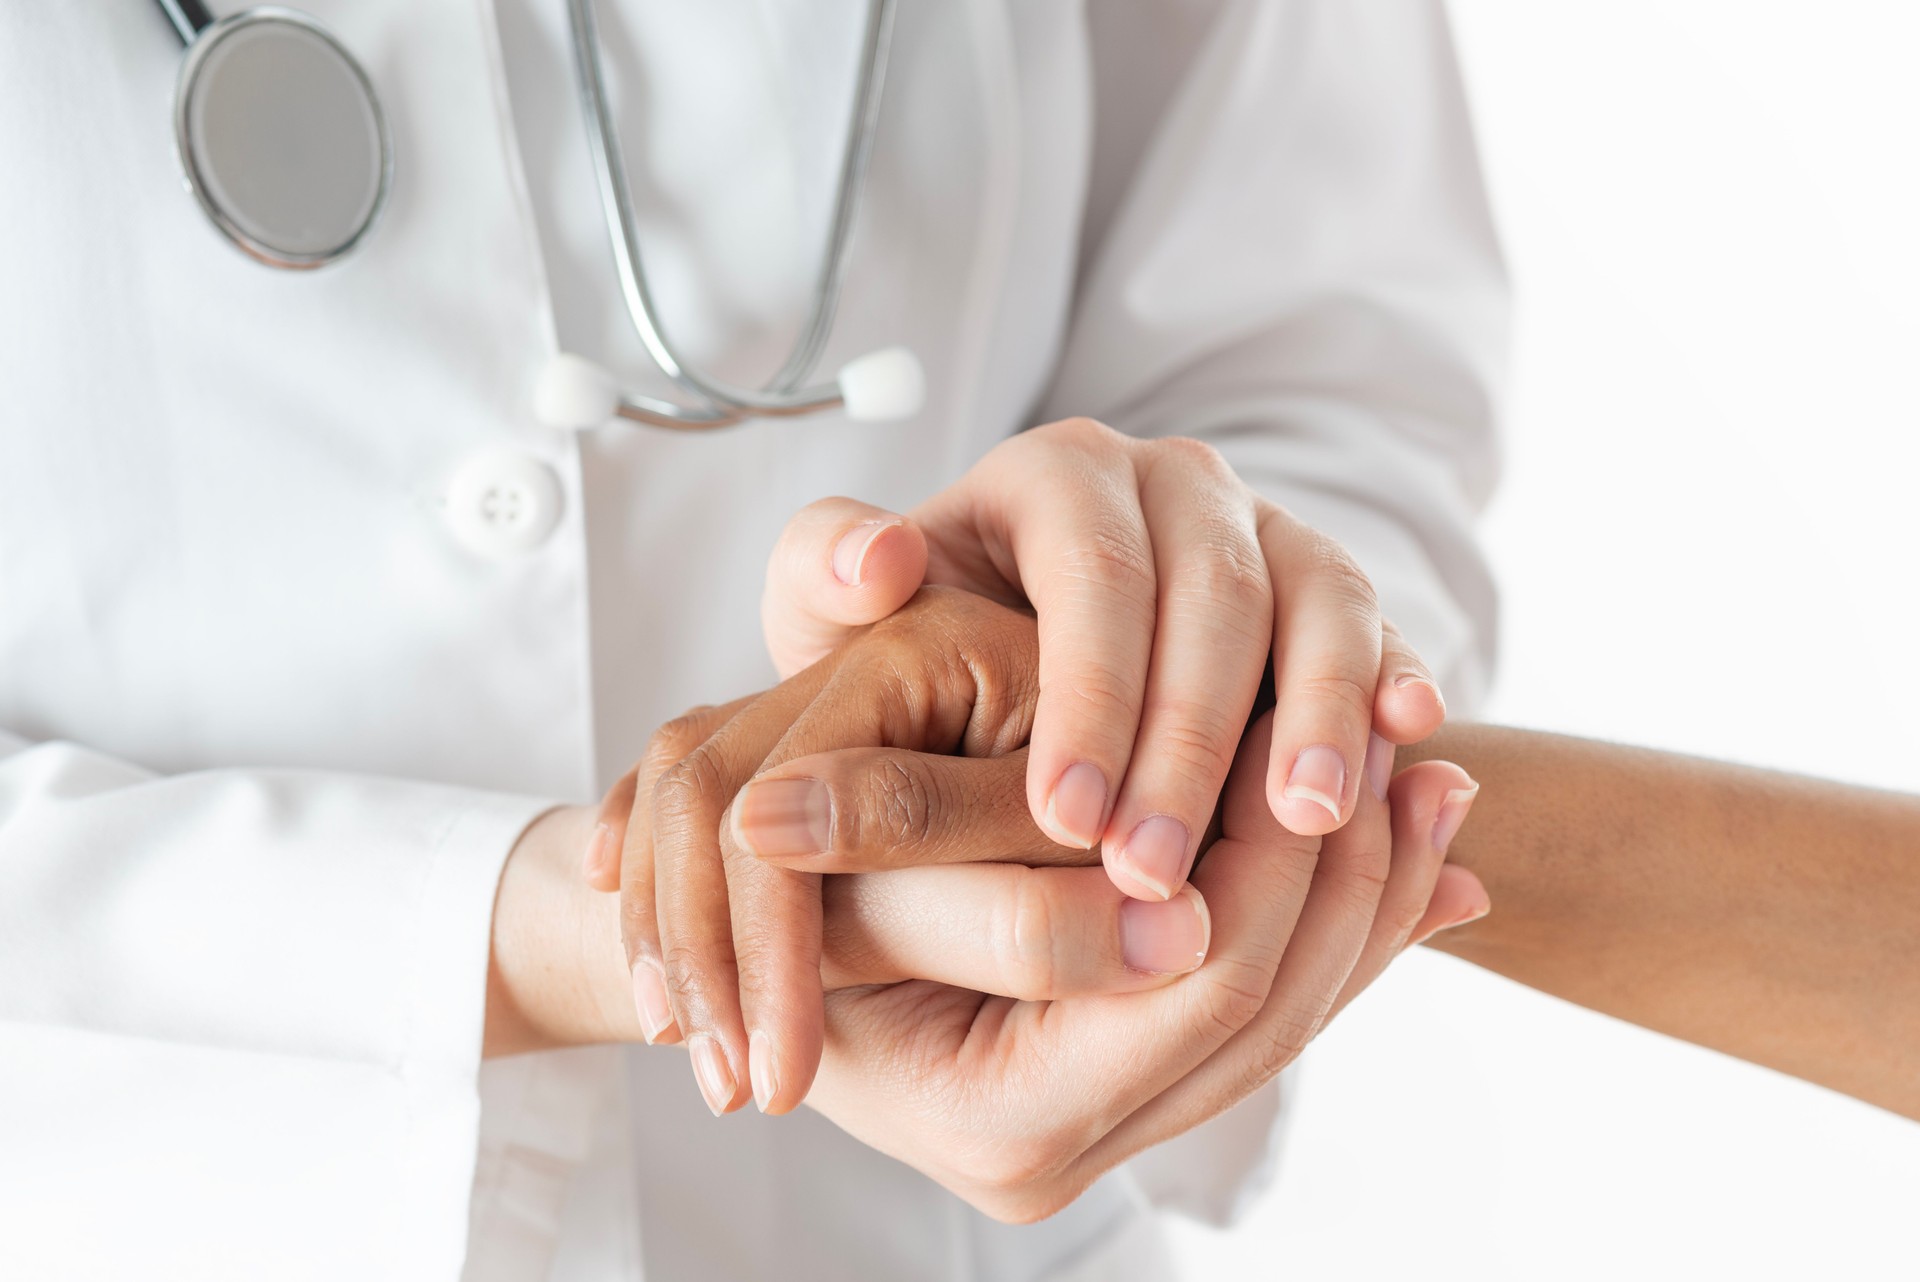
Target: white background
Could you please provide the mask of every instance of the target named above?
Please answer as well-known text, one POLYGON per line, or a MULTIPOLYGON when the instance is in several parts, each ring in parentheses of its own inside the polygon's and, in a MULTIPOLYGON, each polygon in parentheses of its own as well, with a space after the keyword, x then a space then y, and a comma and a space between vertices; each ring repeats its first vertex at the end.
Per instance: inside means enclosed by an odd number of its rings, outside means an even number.
MULTIPOLYGON (((1920 7, 1900 0, 1455 0, 1459 36, 1520 301, 1506 480, 1486 528, 1505 590, 1503 677, 1487 719, 1712 755, 1887 787, 1920 788, 1920 326, 1920 7)), ((1436 954, 1407 958, 1322 1038, 1308 1069, 1278 1185, 1232 1234, 1182 1228, 1177 1240, 1193 1279, 1907 1279, 1920 1279, 1920 1127, 1809 1086, 1570 1007, 1436 954)))

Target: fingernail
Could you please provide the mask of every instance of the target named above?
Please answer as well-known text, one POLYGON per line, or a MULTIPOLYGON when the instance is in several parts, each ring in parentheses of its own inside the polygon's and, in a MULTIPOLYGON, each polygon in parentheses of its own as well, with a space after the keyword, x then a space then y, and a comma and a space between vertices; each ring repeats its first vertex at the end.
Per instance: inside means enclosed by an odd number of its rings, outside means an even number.
POLYGON ((1120 909, 1122 959, 1130 969, 1155 974, 1181 974, 1194 970, 1204 961, 1210 937, 1210 916, 1202 898, 1190 885, 1169 901, 1125 900, 1120 909))
POLYGON ((1432 837, 1433 846, 1437 852, 1444 855, 1464 822, 1479 790, 1479 786, 1476 782, 1469 788, 1449 791, 1445 796, 1436 816, 1432 837))
POLYGON ((831 793, 822 782, 812 779, 776 779, 751 782, 741 791, 733 807, 734 839, 755 856, 768 858, 818 855, 829 848, 832 826, 831 793))
POLYGON ((831 559, 834 575, 840 583, 850 586, 860 586, 867 553, 885 530, 905 524, 901 518, 894 518, 861 522, 841 536, 834 548, 831 559))
POLYGON ((1186 825, 1172 816, 1156 815, 1141 821, 1133 830, 1115 857, 1121 871, 1161 900, 1169 899, 1186 877, 1190 836, 1186 825))
POLYGON ((1464 926, 1487 916, 1491 907, 1490 903, 1483 902, 1464 911, 1451 920, 1411 936, 1406 944, 1410 948, 1424 944, 1438 934, 1464 926))
POLYGON ((649 959, 643 958, 633 963, 632 978, 637 1013, 645 1040, 651 1045, 673 1022, 674 1018, 666 989, 663 970, 649 959))
POLYGON ((1046 816, 1048 829, 1057 841, 1084 849, 1091 848, 1099 839, 1106 815, 1107 783, 1101 771, 1091 763, 1079 762, 1067 768, 1056 783, 1048 801, 1046 816))
POLYGON ((1339 820, 1346 775, 1345 760, 1338 750, 1326 745, 1315 745, 1303 749, 1297 757, 1282 795, 1287 800, 1306 800, 1324 807, 1335 820, 1339 820))
POLYGON ((1435 683, 1426 677, 1410 673, 1398 675, 1393 682, 1395 689, 1403 689, 1416 685, 1422 685, 1428 688, 1443 710, 1446 706, 1444 696, 1435 683))
POLYGON ((598 823, 595 828, 587 847, 583 863, 583 875, 590 881, 598 878, 606 863, 613 830, 605 823, 598 823))
POLYGON ((755 1029, 750 1035, 749 1052, 750 1078, 756 1107, 764 1114, 779 1091, 771 1036, 764 1031, 755 1029))
POLYGON ((716 1117, 722 1115, 731 1101, 735 1090, 735 1079, 726 1058, 715 1040, 710 1035, 700 1034, 690 1039, 690 1052, 697 1083, 710 1110, 716 1117))
POLYGON ((1377 800, 1385 800, 1391 779, 1395 753, 1394 745, 1376 733, 1371 734, 1364 767, 1364 775, 1377 800))

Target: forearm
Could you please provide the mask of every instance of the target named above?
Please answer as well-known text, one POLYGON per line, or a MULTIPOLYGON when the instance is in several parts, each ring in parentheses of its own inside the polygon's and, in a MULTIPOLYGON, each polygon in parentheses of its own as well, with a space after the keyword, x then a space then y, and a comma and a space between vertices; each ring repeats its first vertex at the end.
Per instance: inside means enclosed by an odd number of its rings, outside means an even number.
POLYGON ((1568 1000, 1838 1089, 1920 1119, 1920 799, 1645 751, 1522 731, 1468 726, 1450 728, 1402 759, 1436 755, 1460 763, 1484 786, 1472 816, 1448 855, 1484 880, 1495 908, 1483 921, 1435 938, 1444 950, 1568 1000))
POLYGON ((584 882, 579 868, 596 815, 592 808, 566 807, 550 811, 528 827, 506 862, 496 899, 488 982, 484 1052, 487 1057, 601 1042, 641 1040, 623 960, 618 925, 618 896, 597 893, 584 882))

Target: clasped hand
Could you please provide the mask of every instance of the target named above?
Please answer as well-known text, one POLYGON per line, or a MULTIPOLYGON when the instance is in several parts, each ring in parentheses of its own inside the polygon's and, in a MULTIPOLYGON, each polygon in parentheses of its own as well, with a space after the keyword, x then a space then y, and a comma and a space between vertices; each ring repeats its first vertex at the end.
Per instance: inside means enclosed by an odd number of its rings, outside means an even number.
POLYGON ((1058 843, 1034 822, 1026 788, 1042 651, 1034 618, 967 592, 932 587, 766 694, 687 715, 658 732, 643 762, 610 793, 601 816, 621 857, 596 875, 622 895, 621 928, 649 1041, 686 1041, 702 1091, 716 1114, 740 1107, 751 1093, 768 1113, 807 1103, 874 1148, 905 1160, 994 1217, 1021 1222, 1052 1214, 1115 1164, 1220 1112, 1277 1074, 1423 928, 1456 809, 1473 785, 1456 766, 1423 762, 1387 784, 1385 771, 1369 771, 1347 824, 1324 836, 1297 836, 1276 819, 1265 784, 1271 713, 1247 732, 1221 798, 1218 830, 1183 888, 1166 900, 1126 896, 1086 849, 1058 843))

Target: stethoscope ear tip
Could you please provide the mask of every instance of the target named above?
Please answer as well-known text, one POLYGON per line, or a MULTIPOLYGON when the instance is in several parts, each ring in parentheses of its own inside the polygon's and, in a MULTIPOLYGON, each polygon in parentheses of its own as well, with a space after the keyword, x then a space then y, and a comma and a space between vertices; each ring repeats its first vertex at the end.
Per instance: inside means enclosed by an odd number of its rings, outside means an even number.
POLYGON ((894 346, 873 351, 851 361, 840 369, 837 380, 847 419, 856 422, 882 422, 909 419, 918 414, 924 405, 926 388, 923 368, 915 355, 905 347, 894 346))
POLYGON ((611 374, 600 366, 573 353, 559 352, 550 358, 540 375, 534 390, 534 414, 544 425, 559 430, 585 430, 602 426, 614 417, 619 401, 619 389, 611 374))

